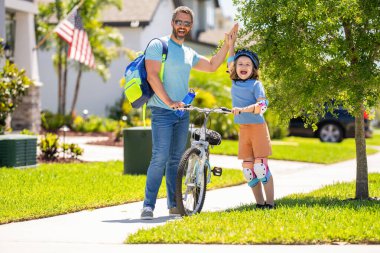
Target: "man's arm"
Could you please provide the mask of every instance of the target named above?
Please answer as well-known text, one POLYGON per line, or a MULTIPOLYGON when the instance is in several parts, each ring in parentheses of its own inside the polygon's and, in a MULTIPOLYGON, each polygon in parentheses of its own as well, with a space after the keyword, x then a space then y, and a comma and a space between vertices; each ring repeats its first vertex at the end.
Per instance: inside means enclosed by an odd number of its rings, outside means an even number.
POLYGON ((229 51, 229 57, 227 61, 227 65, 228 67, 229 73, 231 73, 233 65, 234 59, 233 61, 235 54, 235 42, 237 38, 237 29, 233 29, 229 36, 228 45, 229 43, 229 48, 228 53, 229 51))
POLYGON ((237 33, 238 29, 238 24, 235 24, 234 26, 228 34, 225 34, 225 40, 223 45, 216 55, 213 56, 210 60, 203 56, 200 56, 198 63, 193 67, 197 70, 208 72, 212 72, 216 71, 219 66, 223 63, 226 56, 229 50, 230 46, 230 40, 232 35, 237 33))
POLYGON ((160 79, 159 75, 161 68, 161 63, 160 61, 152 60, 145 60, 145 62, 147 73, 147 79, 152 88, 157 96, 167 105, 172 108, 178 108, 183 107, 183 103, 180 101, 172 101, 170 97, 167 94, 160 79))
POLYGON ((218 68, 223 62, 225 58, 228 51, 228 48, 225 42, 224 44, 217 54, 213 56, 210 60, 203 56, 200 56, 198 63, 193 67, 197 70, 203 71, 206 72, 213 72, 217 70, 218 68))

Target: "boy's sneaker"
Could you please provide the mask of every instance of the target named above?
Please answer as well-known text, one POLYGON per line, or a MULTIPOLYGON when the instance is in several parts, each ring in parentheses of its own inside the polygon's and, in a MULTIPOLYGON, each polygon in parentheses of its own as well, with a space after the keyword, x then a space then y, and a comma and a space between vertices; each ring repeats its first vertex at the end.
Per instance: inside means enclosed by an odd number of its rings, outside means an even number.
POLYGON ((142 210, 141 215, 141 219, 144 220, 149 220, 153 219, 153 211, 151 207, 144 207, 142 210))
POLYGON ((267 209, 275 209, 276 207, 276 205, 275 204, 271 205, 272 204, 266 204, 265 207, 267 209))
POLYGON ((177 207, 172 207, 174 208, 170 208, 169 211, 169 216, 174 216, 178 217, 181 216, 181 215, 177 207))
POLYGON ((264 204, 256 204, 256 209, 265 209, 267 205, 264 201, 264 204))

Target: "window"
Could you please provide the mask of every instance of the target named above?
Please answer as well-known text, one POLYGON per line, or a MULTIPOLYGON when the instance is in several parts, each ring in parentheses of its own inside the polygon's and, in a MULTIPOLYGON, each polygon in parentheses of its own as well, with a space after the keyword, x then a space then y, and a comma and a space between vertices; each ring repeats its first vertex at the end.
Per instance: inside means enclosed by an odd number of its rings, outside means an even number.
POLYGON ((10 59, 12 59, 14 57, 15 39, 15 27, 16 23, 15 18, 15 14, 10 12, 6 12, 5 21, 5 31, 6 43, 9 47, 11 51, 10 59))

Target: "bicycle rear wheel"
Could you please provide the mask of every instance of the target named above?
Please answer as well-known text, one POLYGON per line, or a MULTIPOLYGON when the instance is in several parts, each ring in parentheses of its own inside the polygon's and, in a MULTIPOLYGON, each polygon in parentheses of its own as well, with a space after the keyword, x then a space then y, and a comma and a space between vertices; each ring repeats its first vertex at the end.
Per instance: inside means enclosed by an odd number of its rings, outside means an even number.
POLYGON ((204 166, 200 169, 201 163, 200 150, 194 147, 187 149, 183 155, 180 162, 177 174, 176 185, 176 201, 177 207, 182 216, 189 216, 198 213, 202 210, 205 199, 206 193, 207 168, 204 166))

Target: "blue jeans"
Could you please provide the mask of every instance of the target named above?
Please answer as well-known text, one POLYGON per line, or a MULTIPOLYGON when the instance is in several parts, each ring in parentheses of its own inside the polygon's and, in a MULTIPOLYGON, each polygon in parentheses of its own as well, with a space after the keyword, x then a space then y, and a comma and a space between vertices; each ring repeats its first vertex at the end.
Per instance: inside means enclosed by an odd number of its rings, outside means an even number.
POLYGON ((172 208, 176 206, 175 197, 176 179, 178 166, 182 155, 185 150, 187 141, 189 125, 189 112, 187 112, 180 118, 171 110, 164 109, 159 107, 151 107, 152 117, 152 156, 147 173, 145 196, 143 207, 150 207, 154 210, 158 193, 164 173, 166 177, 167 197, 167 204, 168 208, 172 208))

